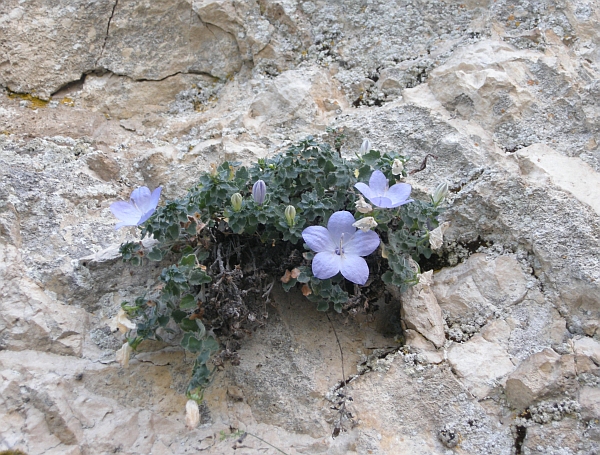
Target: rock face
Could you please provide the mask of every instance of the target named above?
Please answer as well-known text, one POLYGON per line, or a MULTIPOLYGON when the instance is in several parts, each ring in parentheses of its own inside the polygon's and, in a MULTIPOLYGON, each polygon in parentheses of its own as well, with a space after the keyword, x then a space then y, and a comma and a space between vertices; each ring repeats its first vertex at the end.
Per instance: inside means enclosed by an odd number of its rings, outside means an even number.
POLYGON ((20 450, 29 454, 79 454, 276 453, 264 440, 291 454, 591 454, 600 451, 600 83, 600 10, 595 2, 508 2, 369 1, 97 0, 5 0, 0 3, 0 429, 0 450, 20 450), (135 269, 120 262, 117 245, 136 236, 133 230, 114 231, 109 203, 129 196, 133 185, 163 186, 164 198, 178 198, 209 165, 226 159, 248 161, 269 155, 310 134, 339 145, 342 154, 352 158, 365 137, 381 150, 397 150, 411 158, 407 167, 415 198, 425 198, 444 179, 451 188, 443 218, 451 222, 438 255, 421 263, 435 270, 432 283, 382 302, 372 318, 331 317, 344 353, 345 388, 339 349, 329 321, 299 295, 275 292, 268 323, 241 344, 239 365, 227 365, 208 389, 196 429, 187 429, 185 385, 192 365, 170 342, 144 344, 125 370, 114 358, 123 341, 110 325, 122 302, 155 285, 161 264, 135 269), (330 436, 341 419, 345 422, 338 438, 330 436))

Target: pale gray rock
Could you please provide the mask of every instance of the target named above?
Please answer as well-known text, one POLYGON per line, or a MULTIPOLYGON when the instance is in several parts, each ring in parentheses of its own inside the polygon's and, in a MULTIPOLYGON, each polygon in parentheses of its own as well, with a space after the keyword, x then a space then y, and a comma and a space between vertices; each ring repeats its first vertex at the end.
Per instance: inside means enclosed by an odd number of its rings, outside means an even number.
POLYGON ((538 353, 532 355, 521 363, 515 371, 507 378, 505 387, 507 397, 511 405, 518 410, 524 409, 538 400, 557 393, 572 392, 576 391, 575 382, 575 372, 574 355, 560 355, 550 349, 546 349, 538 353))
POLYGON ((582 407, 581 411, 584 417, 590 419, 600 419, 600 388, 587 386, 580 388, 578 400, 582 407))
POLYGON ((446 268, 435 275, 435 279, 432 289, 441 308, 450 315, 456 317, 464 316, 475 313, 491 315, 496 311, 517 304, 524 298, 527 291, 527 278, 514 256, 503 256, 490 260, 483 254, 473 254, 465 263, 453 268, 446 268))
POLYGON ((589 357, 595 364, 600 365, 600 343, 594 339, 585 337, 573 340, 573 350, 576 355, 589 357))
POLYGON ((193 9, 189 2, 182 0, 169 0, 159 3, 122 0, 116 3, 108 29, 106 41, 97 65, 119 75, 125 75, 136 80, 159 80, 181 73, 205 73, 218 78, 225 78, 239 71, 241 64, 241 58, 235 38, 228 32, 215 25, 203 22, 193 9))
POLYGON ((417 353, 428 363, 440 364, 444 359, 444 354, 439 350, 437 350, 435 345, 417 331, 410 329, 406 329, 404 333, 406 338, 405 343, 412 349, 410 350, 417 353))
POLYGON ((442 316, 442 312, 434 294, 428 286, 417 285, 409 289, 401 295, 402 304, 401 311, 401 316, 403 321, 407 328, 415 330, 431 342, 438 348, 442 347, 445 341, 444 322, 442 316))
POLYGON ((321 124, 325 125, 332 117, 331 107, 327 107, 336 100, 341 106, 346 104, 336 85, 327 73, 321 70, 313 69, 309 71, 293 70, 284 72, 266 85, 266 89, 255 97, 244 120, 244 127, 257 132, 268 126, 292 125, 296 128, 303 130, 308 122, 317 125, 321 124))
POLYGON ((115 0, 107 0, 76 2, 68 6, 62 0, 37 0, 24 4, 16 0, 6 0, 0 6, 0 27, 2 38, 0 38, 0 84, 15 92, 32 93, 45 99, 68 83, 79 80, 84 73, 94 70, 104 47, 108 25, 112 14, 115 0), (18 36, 19 44, 12 40, 18 36))
POLYGON ((589 429, 585 423, 575 418, 566 418, 560 421, 554 421, 547 425, 536 425, 527 428, 522 447, 523 453, 528 453, 532 455, 559 454, 594 453, 599 446, 599 440, 597 436, 591 437, 594 431, 594 428, 589 429))
POLYGON ((507 352, 501 345, 488 341, 479 335, 475 335, 468 342, 451 345, 448 351, 448 360, 453 369, 466 385, 470 392, 479 399, 485 398, 497 387, 504 384, 506 376, 514 370, 515 366, 507 352))

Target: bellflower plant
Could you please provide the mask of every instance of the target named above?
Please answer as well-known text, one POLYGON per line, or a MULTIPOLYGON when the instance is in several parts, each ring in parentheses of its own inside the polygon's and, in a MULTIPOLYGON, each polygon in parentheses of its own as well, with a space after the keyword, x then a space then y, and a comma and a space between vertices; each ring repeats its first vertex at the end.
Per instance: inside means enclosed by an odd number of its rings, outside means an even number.
POLYGON ((411 185, 404 183, 399 183, 395 184, 390 188, 386 177, 381 171, 375 170, 372 174, 369 180, 369 186, 361 182, 355 184, 355 188, 359 190, 374 205, 381 208, 394 208, 414 201, 409 198, 411 190, 411 185))
POLYGON ((364 285, 368 279, 369 271, 367 264, 363 257, 372 253, 380 244, 379 236, 373 231, 359 231, 352 225, 356 222, 351 212, 341 211, 335 213, 330 217, 327 228, 320 226, 312 226, 305 229, 302 233, 303 238, 308 246, 317 253, 312 262, 312 269, 314 276, 320 279, 328 279, 340 272, 347 280, 360 285, 364 285))
POLYGON ((114 228, 118 229, 125 226, 138 226, 148 220, 155 211, 161 194, 162 187, 158 187, 152 193, 146 186, 135 189, 132 193, 129 202, 123 201, 118 201, 111 204, 110 209, 114 216, 121 221, 114 228))
POLYGON ((405 183, 389 184, 392 180, 406 177, 407 158, 395 152, 380 153, 368 140, 363 141, 361 153, 351 160, 344 158, 340 152, 342 145, 339 135, 330 138, 333 146, 307 138, 272 156, 247 165, 237 162, 212 163, 208 171, 200 174, 196 183, 186 194, 157 208, 162 188, 151 191, 145 187, 134 190, 129 202, 122 201, 111 204, 111 211, 120 220, 117 227, 142 225, 141 235, 153 238, 154 242, 127 241, 120 248, 123 260, 134 266, 154 261, 165 265, 157 280, 140 297, 122 303, 115 319, 115 327, 124 332, 128 343, 118 352, 124 366, 143 340, 177 342, 195 358, 186 394, 193 401, 200 402, 215 370, 238 355, 230 349, 223 352, 222 346, 232 346, 257 327, 267 323, 264 305, 277 281, 287 291, 296 288, 321 311, 333 310, 350 314, 371 311, 369 303, 387 296, 389 284, 404 289, 418 282, 417 272, 410 264, 430 257, 438 243, 438 220, 444 187, 426 201, 410 200, 411 186, 405 183), (374 254, 380 245, 383 253, 374 254))

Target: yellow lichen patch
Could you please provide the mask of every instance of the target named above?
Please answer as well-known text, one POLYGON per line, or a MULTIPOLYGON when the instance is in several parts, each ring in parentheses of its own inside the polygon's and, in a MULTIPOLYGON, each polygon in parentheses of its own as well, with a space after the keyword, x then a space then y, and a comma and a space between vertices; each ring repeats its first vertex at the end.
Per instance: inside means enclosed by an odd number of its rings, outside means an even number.
POLYGON ((75 105, 75 100, 69 97, 65 97, 59 101, 59 103, 70 107, 74 107, 75 105))
POLYGON ((18 99, 30 102, 27 107, 34 109, 43 108, 47 106, 50 100, 44 100, 27 93, 18 93, 9 91, 8 94, 9 98, 14 99, 18 99))

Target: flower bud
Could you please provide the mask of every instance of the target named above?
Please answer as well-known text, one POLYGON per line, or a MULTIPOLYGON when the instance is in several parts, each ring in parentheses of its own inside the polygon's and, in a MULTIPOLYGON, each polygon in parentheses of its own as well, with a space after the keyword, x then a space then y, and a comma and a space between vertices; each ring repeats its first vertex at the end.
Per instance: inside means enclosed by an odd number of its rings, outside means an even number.
POLYGON ((375 228, 378 224, 373 217, 366 217, 359 220, 352 224, 352 226, 357 228, 365 232, 369 231, 370 229, 375 228))
POLYGON ((284 213, 287 224, 291 227, 295 225, 296 210, 294 206, 290 205, 288 205, 285 210, 284 213))
POLYGON ((185 418, 186 424, 189 429, 193 429, 197 427, 197 426, 200 421, 200 417, 199 408, 197 402, 193 400, 188 400, 186 404, 186 414, 185 418))
POLYGON ((402 161, 398 159, 395 159, 392 165, 392 174, 395 175, 400 175, 404 169, 404 167, 402 161))
POLYGON ((438 185, 433 194, 432 197, 433 202, 436 206, 440 204, 444 199, 447 195, 449 190, 447 182, 443 182, 438 185))
POLYGON ((239 193, 234 193, 231 197, 231 203, 232 207, 235 212, 239 212, 241 210, 242 206, 243 199, 241 194, 239 193))
POLYGON ((363 155, 367 153, 371 150, 372 145, 370 140, 368 139, 364 139, 360 148, 360 154, 363 155))
POLYGON ((252 193, 254 201, 257 205, 263 205, 265 201, 266 193, 266 185, 264 181, 263 180, 259 180, 253 184, 252 193))
POLYGON ((364 214, 369 213, 373 210, 372 206, 365 201, 362 195, 359 195, 359 199, 355 202, 356 210, 359 212, 364 214))

